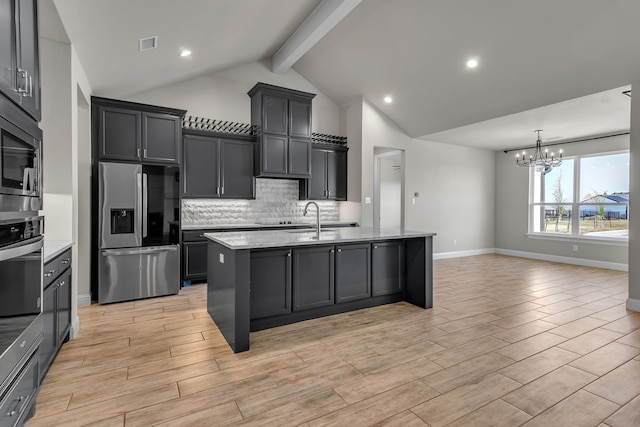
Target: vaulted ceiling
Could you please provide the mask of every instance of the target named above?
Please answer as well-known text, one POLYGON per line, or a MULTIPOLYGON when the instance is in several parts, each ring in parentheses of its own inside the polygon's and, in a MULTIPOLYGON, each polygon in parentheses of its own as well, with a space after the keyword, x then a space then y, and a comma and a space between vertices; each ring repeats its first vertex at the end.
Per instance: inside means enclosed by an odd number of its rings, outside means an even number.
MULTIPOLYGON (((295 70, 339 105, 361 96, 389 117, 411 137, 491 149, 501 149, 530 145, 534 138, 533 129, 545 129, 543 135, 560 141, 629 130, 629 98, 620 93, 640 78, 640 27, 640 3, 636 0, 547 0, 525 1, 491 0, 364 0, 293 65, 295 70), (469 57, 477 57, 480 65, 474 69, 464 67, 469 57), (389 105, 382 100, 386 94, 394 98, 389 105)), ((116 97, 124 97, 190 77, 272 57, 321 2, 317 0, 54 0, 65 29, 79 56, 95 94, 116 97), (158 49, 138 53, 138 38, 158 35, 158 49), (188 60, 177 60, 178 49, 188 46, 194 53, 188 60)))

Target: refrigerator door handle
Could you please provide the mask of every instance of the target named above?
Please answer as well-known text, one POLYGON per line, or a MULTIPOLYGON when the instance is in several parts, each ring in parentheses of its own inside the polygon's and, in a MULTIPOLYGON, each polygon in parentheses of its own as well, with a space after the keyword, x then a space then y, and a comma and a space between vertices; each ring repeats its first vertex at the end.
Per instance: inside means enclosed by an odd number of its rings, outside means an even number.
POLYGON ((144 173, 142 175, 143 182, 142 183, 142 237, 145 238, 148 236, 148 174, 144 173))
POLYGON ((135 228, 136 240, 138 245, 142 245, 142 226, 143 220, 142 209, 143 205, 142 201, 143 189, 143 183, 142 172, 137 173, 136 180, 136 218, 136 224, 135 228))
POLYGON ((145 248, 129 250, 108 250, 102 251, 102 256, 116 256, 137 255, 141 255, 158 253, 165 252, 174 252, 178 250, 177 244, 172 246, 164 247, 159 247, 145 248))

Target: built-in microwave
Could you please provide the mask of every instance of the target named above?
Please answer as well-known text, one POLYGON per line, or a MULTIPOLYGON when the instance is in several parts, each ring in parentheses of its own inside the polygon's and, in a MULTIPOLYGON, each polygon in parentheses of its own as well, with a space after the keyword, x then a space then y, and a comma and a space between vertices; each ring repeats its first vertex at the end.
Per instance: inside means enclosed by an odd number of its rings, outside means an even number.
POLYGON ((42 155, 41 140, 29 134, 3 117, 0 117, 0 212, 36 212, 42 208, 42 155))

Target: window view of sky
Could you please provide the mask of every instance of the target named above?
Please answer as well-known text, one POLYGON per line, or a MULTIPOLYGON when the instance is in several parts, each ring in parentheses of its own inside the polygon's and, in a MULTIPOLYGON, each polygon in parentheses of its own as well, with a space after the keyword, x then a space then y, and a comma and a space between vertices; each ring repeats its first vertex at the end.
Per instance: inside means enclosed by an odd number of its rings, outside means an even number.
MULTIPOLYGON (((580 190, 577 201, 582 201, 587 194, 600 194, 627 193, 629 189, 629 152, 609 155, 593 157, 585 157, 580 160, 580 190)), ((545 198, 546 202, 555 201, 553 193, 559 178, 564 201, 568 203, 573 202, 573 191, 574 159, 565 159, 562 164, 544 176, 545 182, 545 198)))

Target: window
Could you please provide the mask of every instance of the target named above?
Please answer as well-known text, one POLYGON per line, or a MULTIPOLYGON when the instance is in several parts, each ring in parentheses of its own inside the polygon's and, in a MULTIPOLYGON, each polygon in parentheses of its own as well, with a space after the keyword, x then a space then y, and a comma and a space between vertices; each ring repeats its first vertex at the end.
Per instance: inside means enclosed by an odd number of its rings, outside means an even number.
POLYGON ((629 152, 620 152, 567 158, 563 163, 546 174, 542 174, 541 169, 533 168, 531 172, 530 232, 537 234, 606 239, 628 239, 629 182, 629 152))

